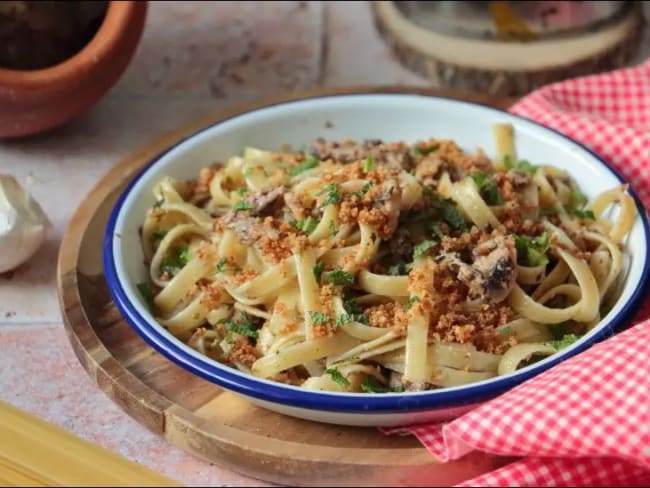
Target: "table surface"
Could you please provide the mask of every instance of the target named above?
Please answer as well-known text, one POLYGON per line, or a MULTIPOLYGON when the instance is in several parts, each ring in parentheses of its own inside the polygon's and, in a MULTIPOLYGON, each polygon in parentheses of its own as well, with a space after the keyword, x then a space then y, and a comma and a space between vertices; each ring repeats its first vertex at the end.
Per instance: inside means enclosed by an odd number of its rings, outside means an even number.
MULTIPOLYGON (((401 67, 374 29, 368 4, 364 2, 151 2, 146 28, 137 53, 121 80, 94 109, 67 125, 49 133, 20 140, 0 142, 0 173, 15 174, 40 203, 53 224, 47 240, 34 258, 14 272, 0 277, 0 399, 51 421, 83 437, 186 484, 233 486, 260 484, 256 481, 201 461, 173 447, 132 420, 95 387, 77 361, 65 336, 56 296, 55 271, 58 246, 71 216, 86 193, 116 162, 135 149, 164 132, 216 110, 237 103, 308 88, 390 84, 427 86, 429 82, 401 67)), ((650 54, 650 37, 647 33, 637 62, 650 54)), ((647 16, 650 2, 644 2, 647 16)))

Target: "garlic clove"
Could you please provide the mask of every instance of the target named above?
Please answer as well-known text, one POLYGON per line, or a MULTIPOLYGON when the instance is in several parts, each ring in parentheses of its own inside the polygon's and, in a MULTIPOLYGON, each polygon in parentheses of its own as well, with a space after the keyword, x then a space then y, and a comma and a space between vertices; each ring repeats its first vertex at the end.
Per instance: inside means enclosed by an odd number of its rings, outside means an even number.
POLYGON ((14 269, 34 255, 44 240, 49 221, 38 203, 24 190, 13 176, 0 174, 0 273, 14 269))

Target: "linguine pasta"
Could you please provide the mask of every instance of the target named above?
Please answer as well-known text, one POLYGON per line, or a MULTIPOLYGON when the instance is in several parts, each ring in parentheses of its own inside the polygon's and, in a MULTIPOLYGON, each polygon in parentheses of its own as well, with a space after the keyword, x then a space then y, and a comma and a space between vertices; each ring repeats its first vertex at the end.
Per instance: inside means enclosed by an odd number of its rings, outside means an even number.
POLYGON ((316 140, 306 150, 273 152, 250 148, 222 164, 203 169, 195 181, 182 182, 166 177, 155 186, 156 205, 148 212, 142 227, 142 244, 151 282, 139 285, 159 322, 174 335, 207 356, 252 375, 317 390, 378 393, 452 387, 507 374, 566 347, 596 325, 616 298, 622 275, 626 237, 636 219, 636 207, 623 184, 588 201, 568 174, 557 168, 516 159, 511 125, 495 126, 499 154, 493 162, 481 151, 469 155, 452 141, 432 139, 415 144, 316 140))

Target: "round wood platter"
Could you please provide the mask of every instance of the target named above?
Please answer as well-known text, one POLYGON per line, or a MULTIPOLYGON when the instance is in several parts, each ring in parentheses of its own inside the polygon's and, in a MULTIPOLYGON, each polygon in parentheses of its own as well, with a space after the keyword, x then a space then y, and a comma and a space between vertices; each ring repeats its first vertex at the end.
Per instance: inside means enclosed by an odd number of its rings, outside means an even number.
MULTIPOLYGON (((485 93, 494 96, 520 96, 544 85, 561 80, 619 68, 627 64, 638 52, 645 23, 640 2, 631 2, 624 12, 598 28, 585 29, 580 32, 548 39, 532 39, 527 42, 507 42, 497 39, 476 39, 435 32, 419 25, 407 16, 399 4, 419 3, 426 4, 430 2, 411 2, 371 1, 376 28, 404 66, 431 80, 436 86, 485 93)), ((510 2, 476 2, 481 3, 507 4, 510 2)), ((467 26, 471 26, 474 19, 467 19, 467 26)))
POLYGON ((221 119, 271 103, 333 93, 380 92, 402 92, 449 96, 506 108, 513 100, 491 98, 479 95, 467 96, 447 91, 409 88, 373 88, 310 92, 236 108, 204 118, 165 136, 142 148, 116 165, 92 190, 75 213, 62 241, 58 261, 57 280, 59 299, 68 337, 79 360, 94 382, 118 405, 141 424, 183 450, 223 467, 266 481, 289 485, 389 485, 393 486, 450 485, 499 467, 511 460, 474 452, 455 462, 440 464, 411 436, 386 436, 372 428, 339 427, 296 419, 256 407, 238 396, 194 375, 171 362, 150 348, 123 319, 112 302, 103 276, 102 257, 102 239, 110 211, 124 188, 146 163, 182 137, 221 119))

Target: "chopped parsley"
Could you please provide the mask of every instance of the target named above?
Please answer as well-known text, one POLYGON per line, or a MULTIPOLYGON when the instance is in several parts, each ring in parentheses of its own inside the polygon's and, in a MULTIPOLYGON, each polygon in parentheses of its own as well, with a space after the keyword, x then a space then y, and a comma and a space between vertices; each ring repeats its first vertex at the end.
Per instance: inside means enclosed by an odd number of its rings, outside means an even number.
POLYGON ((338 326, 344 325, 352 322, 356 322, 364 324, 368 324, 368 320, 366 315, 362 313, 357 314, 346 314, 338 316, 335 322, 335 325, 338 326))
POLYGON ((328 282, 334 285, 341 286, 350 286, 354 284, 355 280, 354 275, 348 272, 342 270, 336 269, 325 273, 325 276, 328 282))
POLYGON ((244 200, 240 200, 233 205, 233 210, 237 211, 244 210, 251 210, 255 207, 252 204, 244 200))
POLYGON ((421 243, 416 246, 415 246, 413 255, 414 259, 425 254, 432 248, 436 245, 436 242, 435 242, 431 240, 426 240, 421 243))
POLYGON ((515 243, 517 254, 518 264, 525 266, 540 266, 548 264, 549 260, 546 254, 550 246, 550 237, 548 233, 544 231, 540 236, 533 238, 523 235, 514 234, 515 243))
POLYGON ((323 325, 328 323, 332 321, 332 318, 329 316, 320 312, 309 311, 309 314, 311 319, 313 323, 319 325, 323 325))
POLYGON ((318 225, 318 221, 313 217, 310 216, 305 219, 301 219, 297 221, 292 222, 291 224, 296 230, 301 230, 307 234, 311 234, 318 225))
POLYGON ((587 204, 588 200, 586 196, 576 189, 572 189, 570 196, 570 206, 574 208, 580 208, 587 204))
POLYGON ((252 176, 251 175, 254 170, 254 168, 253 166, 249 166, 244 169, 243 174, 246 177, 252 176))
POLYGON ((164 257, 161 263, 161 270, 163 273, 167 273, 174 277, 191 259, 191 252, 187 246, 174 248, 172 253, 164 257))
POLYGON ((443 239, 444 235, 440 226, 438 222, 432 222, 429 226, 431 230, 434 234, 437 237, 441 240, 443 239))
POLYGON ((350 292, 344 289, 344 302, 343 304, 344 308, 348 314, 359 314, 363 313, 363 309, 358 305, 355 298, 348 293, 350 292))
POLYGON ((499 334, 506 335, 511 335, 514 333, 513 329, 509 326, 505 326, 507 327, 504 327, 499 330, 499 334))
POLYGON ((366 174, 367 173, 373 169, 375 163, 374 160, 373 156, 369 156, 364 160, 363 165, 363 170, 366 174))
POLYGON ((364 380, 361 386, 362 391, 366 393, 379 393, 400 392, 404 392, 403 387, 391 387, 383 385, 376 377, 368 375, 364 380))
POLYGON ((216 266, 215 272, 218 273, 226 272, 231 271, 235 272, 237 271, 241 271, 241 268, 238 266, 230 265, 227 258, 225 257, 221 257, 216 266), (227 269, 228 266, 230 266, 230 270, 227 269))
POLYGON ((471 176, 478 188, 479 192, 488 205, 498 205, 503 203, 503 199, 494 181, 484 173, 480 172, 474 172, 471 176))
POLYGON ((324 188, 319 194, 325 194, 328 196, 325 200, 320 206, 321 208, 331 204, 335 204, 341 201, 342 198, 337 183, 331 183, 324 188))
POLYGON ((413 267, 413 263, 400 263, 389 267, 387 271, 388 275, 395 276, 401 276, 406 275, 410 272, 413 267))
POLYGON ((167 232, 168 231, 154 231, 153 234, 153 238, 154 242, 156 242, 160 241, 166 236, 167 232))
POLYGON ((447 222, 454 230, 466 230, 466 223, 461 213, 455 205, 452 200, 448 199, 437 198, 434 203, 434 207, 439 213, 441 218, 447 222))
POLYGON ((315 265, 312 269, 315 279, 317 283, 320 283, 322 274, 324 269, 324 263, 320 262, 315 265))
POLYGON ((148 282, 145 282, 137 284, 137 288, 150 310, 153 311, 154 309, 153 292, 149 283, 148 282))
POLYGON ((512 169, 523 171, 531 174, 535 174, 537 170, 537 167, 533 165, 527 160, 523 160, 515 161, 512 156, 506 155, 504 158, 504 162, 505 168, 509 170, 512 169))
POLYGON ((568 347, 580 338, 574 334, 565 334, 560 340, 550 341, 548 343, 550 346, 559 351, 568 347))
POLYGON ((414 304, 420 302, 420 298, 418 296, 414 295, 407 300, 405 307, 408 311, 413 305, 414 304))
POLYGON ((292 177, 296 176, 304 172, 314 168, 318 166, 320 162, 317 158, 313 157, 309 157, 289 171, 289 175, 292 177))
POLYGON ((333 219, 329 224, 329 229, 328 227, 330 237, 335 237, 337 232, 337 230, 335 226, 333 219))
POLYGON ((595 216, 592 210, 574 209, 576 208, 565 207, 565 209, 569 214, 579 218, 582 219, 588 219, 595 220, 595 216))
POLYGON ((242 187, 244 188, 237 189, 235 192, 240 196, 244 196, 249 191, 248 187, 242 187))
POLYGON ((334 382, 341 386, 346 387, 351 386, 350 382, 342 375, 338 369, 334 368, 329 368, 325 370, 325 373, 329 375, 334 382))
POLYGON ((414 156, 425 156, 437 150, 438 149, 438 145, 434 145, 426 147, 423 147, 418 144, 416 144, 413 148, 412 152, 414 156))
POLYGON ((258 331, 254 328, 254 324, 245 316, 240 320, 236 321, 231 318, 222 319, 217 323, 223 323, 227 324, 227 331, 255 339, 259 338, 258 337, 258 331))
POLYGON ((368 192, 372 185, 371 183, 365 183, 361 190, 353 194, 355 195, 362 199, 367 192, 368 192))

